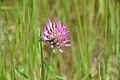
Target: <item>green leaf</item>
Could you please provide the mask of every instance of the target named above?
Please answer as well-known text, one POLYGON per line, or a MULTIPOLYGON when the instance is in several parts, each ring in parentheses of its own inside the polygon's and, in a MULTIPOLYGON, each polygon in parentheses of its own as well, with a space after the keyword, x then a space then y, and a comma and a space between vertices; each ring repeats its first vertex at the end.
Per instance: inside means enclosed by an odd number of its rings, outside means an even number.
POLYGON ((66 80, 64 78, 57 75, 53 73, 49 73, 48 78, 54 79, 57 80, 66 80))
POLYGON ((45 61, 43 61, 45 68, 47 71, 48 73, 50 69, 48 65, 48 64, 45 63, 45 61))
POLYGON ((15 73, 19 75, 20 76, 24 77, 24 78, 28 79, 28 77, 25 73, 24 75, 24 68, 22 67, 19 69, 18 70, 16 66, 15 69, 15 73))

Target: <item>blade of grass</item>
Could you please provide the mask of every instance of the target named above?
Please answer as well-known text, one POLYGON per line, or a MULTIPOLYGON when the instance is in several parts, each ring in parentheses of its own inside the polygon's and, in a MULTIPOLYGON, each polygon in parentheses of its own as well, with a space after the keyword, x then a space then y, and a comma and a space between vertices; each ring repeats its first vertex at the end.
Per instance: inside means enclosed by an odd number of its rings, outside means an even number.
POLYGON ((119 20, 120 14, 119 16, 120 11, 120 9, 119 11, 120 5, 118 3, 117 6, 117 11, 116 15, 117 15, 116 21, 117 33, 116 38, 117 42, 116 40, 116 45, 117 57, 117 63, 118 75, 118 80, 120 79, 120 75, 119 77, 120 71, 120 18, 119 20))
MULTIPOLYGON (((85 51, 85 35, 84 35, 84 30, 86 30, 86 28, 84 28, 85 26, 82 26, 81 19, 80 19, 80 12, 79 12, 79 7, 77 2, 77 0, 74 0, 74 3, 75 3, 75 8, 76 10, 75 11, 76 12, 77 21, 78 23, 77 24, 78 26, 76 27, 77 28, 76 31, 77 31, 78 47, 79 48, 78 57, 79 57, 79 64, 81 64, 81 67, 80 66, 78 71, 80 71, 78 75, 80 75, 81 71, 82 71, 82 75, 85 75, 87 70, 87 62, 85 64, 84 61, 87 61, 87 59, 85 55, 86 54, 86 51, 85 51), (84 29, 83 29, 84 28, 84 29)), ((78 79, 80 79, 80 77, 78 79)), ((86 2, 85 3, 86 4, 86 2)), ((86 6, 86 5, 85 5, 86 6)), ((86 13, 85 13, 86 14, 86 13)))

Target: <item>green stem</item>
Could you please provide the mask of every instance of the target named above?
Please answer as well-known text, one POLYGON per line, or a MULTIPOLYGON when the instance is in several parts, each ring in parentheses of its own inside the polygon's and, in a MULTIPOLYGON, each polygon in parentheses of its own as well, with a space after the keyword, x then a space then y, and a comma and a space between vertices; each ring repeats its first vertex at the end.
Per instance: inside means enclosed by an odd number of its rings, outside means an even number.
POLYGON ((101 76, 100 65, 100 61, 98 64, 99 69, 98 67, 99 74, 98 72, 99 76, 99 80, 101 80, 101 76))
POLYGON ((50 60, 49 67, 51 65, 52 61, 52 52, 50 55, 50 60))
POLYGON ((43 55, 42 46, 42 42, 40 42, 41 54, 41 58, 42 70, 42 80, 44 80, 44 68, 43 59, 43 55))
MULTIPOLYGON (((48 66, 50 67, 52 65, 52 53, 50 53, 50 61, 48 66)), ((48 76, 50 71, 50 68, 49 68, 46 78, 46 80, 48 80, 48 76)))

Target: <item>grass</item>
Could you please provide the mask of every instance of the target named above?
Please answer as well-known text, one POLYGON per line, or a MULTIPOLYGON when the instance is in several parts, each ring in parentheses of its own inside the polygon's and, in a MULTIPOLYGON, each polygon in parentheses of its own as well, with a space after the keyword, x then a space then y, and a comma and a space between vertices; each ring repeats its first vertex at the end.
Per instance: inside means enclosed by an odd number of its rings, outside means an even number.
POLYGON ((65 1, 57 0, 0 0, 0 80, 57 80, 119 80, 120 78, 120 22, 120 4, 119 0, 63 0, 65 1), (37 42, 42 34, 48 18, 55 20, 55 21, 60 20, 64 23, 66 23, 67 27, 70 28, 70 32, 71 42, 74 46, 68 48, 64 48, 64 53, 61 54, 57 52, 51 55, 51 50, 42 42, 37 42))

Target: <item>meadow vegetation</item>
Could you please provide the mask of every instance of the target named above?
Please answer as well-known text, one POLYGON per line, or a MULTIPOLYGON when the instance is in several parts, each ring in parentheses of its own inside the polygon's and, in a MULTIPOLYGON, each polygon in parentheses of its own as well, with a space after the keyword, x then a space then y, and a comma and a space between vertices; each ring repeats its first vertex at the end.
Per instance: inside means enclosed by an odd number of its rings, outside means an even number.
POLYGON ((0 80, 43 80, 41 79, 48 80, 120 80, 120 0, 0 0, 0 80), (49 47, 50 46, 43 42, 38 42, 40 38, 43 33, 44 29, 49 18, 55 21, 61 20, 62 24, 66 24, 70 31, 70 35, 71 41, 69 42, 74 45, 70 47, 63 47, 64 52, 62 53, 56 52, 54 55, 49 47))

